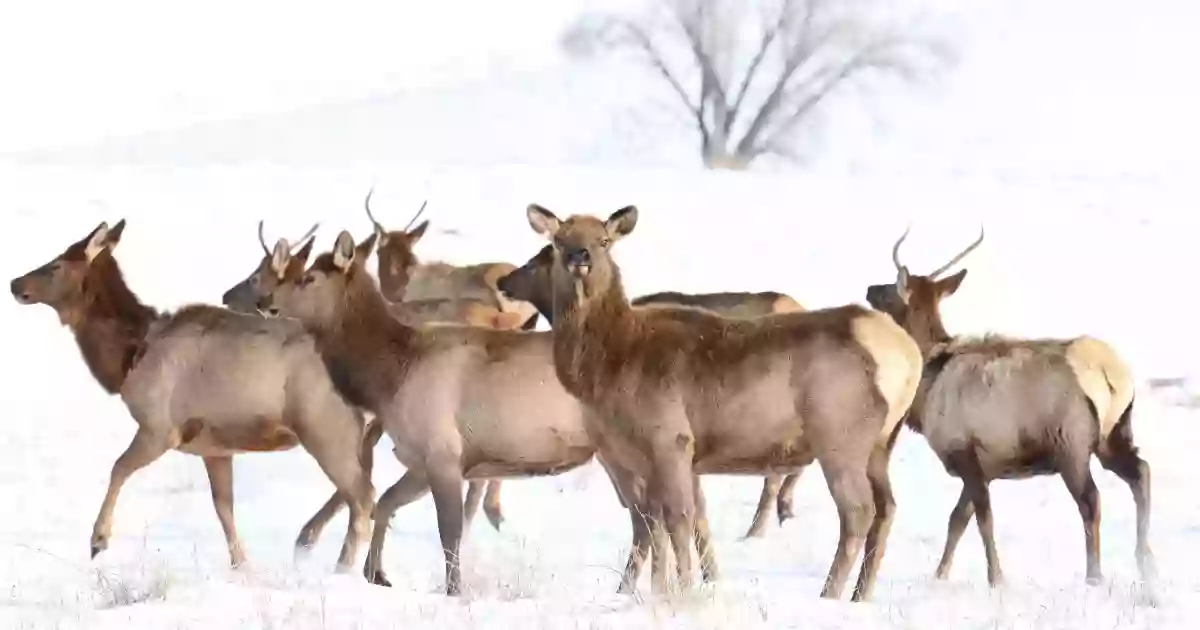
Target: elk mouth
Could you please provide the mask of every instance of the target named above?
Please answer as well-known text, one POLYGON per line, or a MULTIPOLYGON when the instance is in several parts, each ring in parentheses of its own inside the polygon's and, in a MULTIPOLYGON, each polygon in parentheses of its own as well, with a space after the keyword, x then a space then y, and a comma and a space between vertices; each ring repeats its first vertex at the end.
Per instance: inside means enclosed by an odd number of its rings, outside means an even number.
POLYGON ((13 281, 10 287, 12 295, 17 302, 24 305, 29 305, 34 303, 34 300, 27 290, 22 289, 18 281, 13 281))
POLYGON ((267 307, 260 307, 257 309, 259 314, 267 318, 275 318, 279 317, 279 309, 274 306, 269 306, 267 307))
POLYGON ((589 275, 591 268, 591 264, 588 262, 582 262, 570 266, 570 270, 575 277, 581 279, 585 278, 589 275))

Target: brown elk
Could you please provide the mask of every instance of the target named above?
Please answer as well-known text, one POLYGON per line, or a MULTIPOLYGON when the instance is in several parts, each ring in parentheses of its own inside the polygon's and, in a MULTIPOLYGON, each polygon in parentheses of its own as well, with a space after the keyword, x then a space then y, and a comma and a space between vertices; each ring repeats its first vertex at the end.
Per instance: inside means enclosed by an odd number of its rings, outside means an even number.
POLYGON ((973 514, 985 548, 989 584, 995 586, 1004 580, 994 541, 989 482, 1059 473, 1077 504, 1083 522, 1087 580, 1092 584, 1102 579, 1099 546, 1099 495, 1088 465, 1092 454, 1130 486, 1136 505, 1136 560, 1143 579, 1154 575, 1154 562, 1148 539, 1150 515, 1150 468, 1134 446, 1131 419, 1135 386, 1129 369, 1108 344, 1089 336, 1061 339, 1025 339, 1002 336, 953 337, 944 330, 939 303, 958 289, 967 273, 965 269, 945 278, 940 276, 982 243, 983 236, 929 275, 914 275, 900 262, 899 249, 908 234, 907 229, 893 246, 892 257, 898 276, 894 283, 870 286, 865 295, 871 306, 888 313, 916 339, 925 357, 925 375, 906 424, 923 435, 950 475, 962 479, 963 489, 950 515, 945 548, 935 574, 938 579, 947 578, 956 547, 973 514))
MULTIPOLYGON (((272 269, 273 261, 288 261, 293 276, 303 272, 305 263, 310 255, 317 223, 300 239, 301 247, 290 248, 286 239, 279 239, 274 249, 267 247, 263 232, 263 220, 258 225, 258 240, 264 254, 258 265, 247 277, 224 293, 222 303, 233 310, 245 313, 258 313, 257 303, 260 297, 273 291, 279 281, 272 269)), ((488 304, 478 300, 464 299, 460 300, 425 300, 417 302, 395 303, 388 306, 393 315, 411 325, 456 319, 472 325, 490 325, 494 327, 515 327, 498 325, 493 319, 475 320, 470 315, 481 312, 487 318, 510 315, 497 311, 488 304)), ((297 551, 311 549, 325 527, 347 503, 339 492, 335 492, 323 507, 305 524, 296 542, 297 551)), ((372 421, 366 428, 360 456, 369 479, 373 469, 374 449, 383 434, 381 423, 372 421)), ((465 507, 465 524, 469 525, 479 505, 483 482, 470 482, 465 507)), ((486 510, 490 521, 497 529, 502 519, 497 496, 491 509, 486 510)))
POLYGON ((92 557, 108 547, 115 504, 123 484, 134 473, 172 449, 203 457, 210 484, 213 502, 227 542, 232 566, 245 562, 233 517, 232 457, 238 453, 284 451, 300 445, 311 454, 350 506, 351 519, 338 562, 340 571, 351 567, 368 526, 375 495, 358 457, 363 427, 363 417, 344 402, 321 363, 312 339, 298 322, 249 316, 206 305, 188 305, 172 313, 160 313, 142 303, 127 286, 113 253, 126 226, 124 219, 111 228, 105 222, 44 265, 12 281, 11 292, 20 304, 48 304, 75 335, 84 360, 96 380, 109 394, 119 394, 139 427, 129 446, 114 463, 108 488, 95 523, 91 541, 92 557))
POLYGON ((870 597, 895 508, 888 475, 888 459, 902 420, 917 390, 921 368, 921 352, 913 339, 887 315, 857 305, 736 320, 691 307, 632 308, 625 296, 621 276, 608 247, 634 230, 639 212, 631 205, 616 211, 606 220, 578 214, 563 220, 534 203, 526 209, 530 226, 553 244, 554 356, 558 378, 599 420, 591 428, 600 435, 601 455, 614 466, 648 479, 674 546, 679 584, 686 588, 692 581, 689 547, 695 512, 694 475, 788 473, 819 460, 842 524, 839 541, 821 596, 836 599, 865 542, 863 564, 853 597, 857 602, 870 597))
MULTIPOLYGON (((464 323, 502 329, 520 328, 533 331, 537 322, 537 312, 530 303, 508 299, 496 286, 498 279, 516 268, 511 263, 493 262, 461 266, 438 262, 421 264, 413 250, 427 230, 430 221, 426 220, 412 228, 427 206, 424 202, 402 230, 387 230, 374 216, 369 205, 373 189, 366 196, 364 208, 376 234, 377 273, 381 291, 388 301, 408 305, 393 311, 411 323, 438 321, 464 323)), ((486 483, 486 494, 482 496, 484 511, 489 521, 498 531, 503 522, 500 498, 501 480, 491 480, 486 483)), ((473 481, 468 484, 466 519, 469 524, 479 506, 484 482, 473 481)))
MULTIPOLYGON (((389 584, 381 568, 383 541, 389 519, 396 509, 432 491, 446 560, 447 594, 458 594, 461 588, 458 549, 462 529, 461 482, 465 479, 551 475, 575 468, 591 460, 597 448, 583 418, 585 411, 555 377, 551 333, 450 325, 412 327, 392 317, 386 300, 364 267, 377 235, 356 246, 348 232, 340 233, 332 252, 320 255, 303 275, 296 276, 297 263, 283 243, 273 266, 278 282, 259 302, 260 308, 300 319, 316 338, 334 382, 349 402, 372 411, 395 443, 395 455, 408 468, 404 476, 380 497, 375 514, 376 528, 364 572, 372 583, 389 584)), ((631 592, 649 547, 650 527, 643 515, 652 511, 643 480, 613 469, 601 459, 632 519, 634 540, 620 590, 631 592)), ((694 534, 710 579, 717 577, 709 533, 702 518, 694 534)), ((653 575, 664 575, 657 555, 653 575)))
MULTIPOLYGON (((726 317, 750 318, 768 314, 803 311, 803 307, 791 297, 777 292, 729 292, 694 294, 674 292, 661 292, 635 298, 631 302, 631 306, 687 306, 706 309, 726 317)), ((510 298, 529 302, 536 307, 540 315, 553 326, 552 291, 551 275, 554 261, 552 246, 546 245, 526 263, 498 281, 497 287, 510 298)), ((762 537, 769 522, 768 514, 772 504, 776 504, 777 518, 781 524, 794 516, 792 497, 795 484, 801 473, 795 472, 785 476, 772 473, 766 477, 752 524, 746 534, 745 538, 762 537)))

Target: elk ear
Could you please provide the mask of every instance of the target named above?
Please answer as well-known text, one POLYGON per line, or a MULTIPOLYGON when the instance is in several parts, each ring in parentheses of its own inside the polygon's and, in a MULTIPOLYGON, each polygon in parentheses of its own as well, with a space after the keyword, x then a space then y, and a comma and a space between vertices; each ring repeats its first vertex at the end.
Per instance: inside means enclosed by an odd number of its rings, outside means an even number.
POLYGON ((88 262, 92 262, 107 246, 108 239, 108 235, 110 231, 108 224, 102 221, 89 235, 85 246, 85 255, 88 262))
POLYGON ((899 299, 906 305, 908 304, 910 295, 909 286, 909 281, 910 275, 906 266, 901 266, 897 273, 897 280, 895 284, 896 294, 899 299))
POLYGON ((967 273, 966 268, 951 276, 938 281, 937 288, 940 295, 947 296, 954 294, 960 286, 967 273))
POLYGON ((410 247, 414 245, 421 239, 429 225, 429 221, 425 220, 416 227, 407 232, 410 247))
POLYGON ((378 242, 378 235, 374 233, 355 247, 355 260, 365 260, 374 252, 376 243, 378 242))
MULTIPOLYGON (((347 271, 355 261, 357 252, 353 239, 348 231, 343 230, 337 237, 332 253, 332 261, 335 267, 343 273, 347 271)), ((373 242, 373 238, 369 237, 367 240, 373 242)))
POLYGON ((554 213, 543 207, 537 204, 530 204, 527 208, 527 219, 533 231, 548 239, 552 239, 555 234, 561 226, 562 222, 554 213))
POLYGON ((298 260, 302 265, 306 264, 311 253, 315 240, 315 236, 308 238, 304 244, 291 256, 293 260, 298 260))
POLYGON ((114 249, 119 243, 126 225, 126 219, 121 219, 109 230, 106 239, 106 245, 109 250, 114 249))
POLYGON ((632 232, 637 223, 638 215, 638 211, 635 206, 629 205, 614 212, 605 222, 605 226, 612 241, 616 241, 632 232))
POLYGON ((272 270, 277 277, 282 278, 289 265, 290 257, 290 247, 288 242, 285 238, 280 238, 274 247, 272 253, 270 265, 272 270))

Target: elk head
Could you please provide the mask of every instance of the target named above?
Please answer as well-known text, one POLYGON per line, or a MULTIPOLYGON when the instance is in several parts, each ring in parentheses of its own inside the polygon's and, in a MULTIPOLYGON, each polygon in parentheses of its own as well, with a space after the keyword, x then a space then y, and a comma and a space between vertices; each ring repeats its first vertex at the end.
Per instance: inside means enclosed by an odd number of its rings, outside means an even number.
POLYGON ((320 328, 329 328, 337 325, 345 302, 344 297, 356 275, 367 273, 364 267, 365 261, 370 255, 376 244, 376 233, 370 236, 357 246, 348 231, 343 230, 338 236, 332 251, 318 256, 305 272, 292 277, 292 259, 273 261, 271 267, 278 281, 273 290, 262 295, 258 301, 257 308, 271 315, 283 315, 299 319, 308 325, 320 328))
POLYGON ((403 229, 398 231, 388 231, 375 218, 369 207, 369 201, 373 192, 373 188, 368 194, 364 204, 368 217, 373 224, 377 241, 378 268, 377 273, 382 293, 390 302, 402 301, 412 267, 419 263, 413 252, 414 248, 425 232, 429 224, 428 220, 423 221, 414 228, 409 229, 425 210, 427 202, 423 202, 418 211, 403 229))
POLYGON ((940 300, 956 292, 967 273, 966 268, 948 277, 939 277, 964 258, 981 244, 984 238, 983 227, 976 240, 944 264, 927 275, 913 275, 899 259, 899 249, 909 233, 907 228, 892 248, 892 259, 897 272, 896 283, 871 285, 866 291, 866 299, 873 308, 888 313, 924 347, 950 338, 943 325, 940 314, 940 300))
POLYGON ((553 299, 556 304, 582 303, 594 296, 601 296, 615 288, 620 289, 619 273, 609 251, 613 244, 633 231, 638 218, 638 209, 631 205, 615 211, 604 221, 589 215, 574 215, 563 221, 550 211, 536 204, 527 207, 527 218, 533 230, 551 242, 554 259, 552 273, 553 299))
POLYGON ((85 293, 89 280, 95 282, 98 268, 103 265, 113 265, 112 251, 119 243, 126 224, 124 218, 111 228, 103 221, 85 237, 69 246, 60 254, 41 266, 11 281, 11 291, 18 304, 45 304, 55 309, 65 323, 69 313, 79 306, 81 300, 85 299, 85 293))
POLYGON ((546 245, 536 255, 521 266, 498 280, 497 287, 507 298, 532 303, 546 318, 552 318, 552 301, 550 295, 552 284, 552 267, 554 263, 554 254, 552 245, 546 245))
POLYGON ((263 221, 259 220, 258 229, 258 239, 264 255, 256 269, 247 277, 224 293, 221 302, 232 310, 250 313, 257 311, 257 302, 261 296, 271 293, 279 282, 301 275, 312 248, 319 223, 313 225, 308 232, 297 240, 303 244, 297 248, 289 247, 288 239, 280 238, 273 249, 267 247, 263 234, 263 221), (277 273, 276 268, 283 269, 283 273, 277 273))

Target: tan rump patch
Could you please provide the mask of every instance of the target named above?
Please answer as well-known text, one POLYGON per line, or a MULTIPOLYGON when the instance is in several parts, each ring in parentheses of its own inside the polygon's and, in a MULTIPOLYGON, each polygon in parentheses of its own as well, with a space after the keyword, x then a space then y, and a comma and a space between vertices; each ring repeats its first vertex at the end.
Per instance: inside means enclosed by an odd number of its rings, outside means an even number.
POLYGON ((851 325, 854 338, 864 347, 874 360, 877 366, 875 377, 876 385, 887 404, 888 410, 880 439, 886 441, 907 412, 915 397, 920 381, 923 364, 923 357, 915 340, 887 314, 880 312, 869 312, 853 320, 851 325))
POLYGON ((1066 357, 1083 390, 1096 409, 1099 422, 1100 436, 1102 440, 1107 438, 1125 410, 1132 402, 1134 391, 1132 376, 1127 366, 1111 346, 1101 340, 1087 336, 1082 336, 1071 341, 1066 348, 1066 357))
POLYGON ((801 304, 789 296, 784 295, 776 299, 773 304, 772 309, 772 313, 802 312, 806 310, 801 304))

